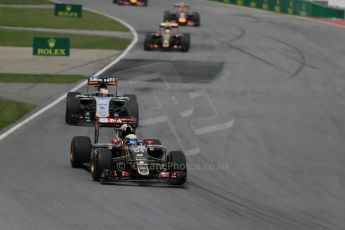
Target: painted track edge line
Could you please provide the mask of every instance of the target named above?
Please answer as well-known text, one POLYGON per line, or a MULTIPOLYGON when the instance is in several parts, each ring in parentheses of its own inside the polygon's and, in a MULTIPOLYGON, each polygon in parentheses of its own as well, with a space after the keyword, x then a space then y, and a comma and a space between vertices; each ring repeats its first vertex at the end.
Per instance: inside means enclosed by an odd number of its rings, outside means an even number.
MULTIPOLYGON (((134 28, 123 20, 92 9, 84 8, 90 11, 95 12, 104 16, 118 21, 122 24, 129 28, 129 29, 133 35, 133 39, 130 45, 113 61, 101 69, 92 76, 97 77, 106 71, 111 67, 116 64, 125 57, 136 44, 138 40, 138 35, 134 28)), ((40 115, 47 111, 62 101, 66 98, 67 92, 59 97, 49 104, 45 106, 33 114, 21 121, 2 133, 1 133, 0 137, 0 141, 1 141, 14 132, 23 126, 36 118, 40 115)), ((86 85, 87 81, 84 81, 76 86, 72 89, 69 91, 75 91, 81 88, 86 85)))

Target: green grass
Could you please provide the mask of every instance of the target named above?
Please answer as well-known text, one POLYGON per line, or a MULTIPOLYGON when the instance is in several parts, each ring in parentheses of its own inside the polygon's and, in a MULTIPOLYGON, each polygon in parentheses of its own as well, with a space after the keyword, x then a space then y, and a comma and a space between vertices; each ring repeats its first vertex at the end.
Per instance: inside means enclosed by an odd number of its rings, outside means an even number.
POLYGON ((25 5, 36 4, 52 4, 52 2, 50 2, 47 0, 0 0, 0 4, 21 4, 25 5))
POLYGON ((131 40, 125 38, 107 37, 99 36, 77 35, 57 33, 37 32, 30 31, 14 30, 0 29, 0 46, 9 46, 28 47, 32 47, 33 37, 66 37, 71 39, 71 48, 92 49, 107 49, 122 50, 126 48, 129 44, 131 40))
POLYGON ((85 79, 86 78, 80 75, 67 75, 47 74, 18 74, 0 73, 0 82, 5 83, 54 83, 65 84, 74 83, 81 80, 85 79))
POLYGON ((2 129, 7 126, 16 121, 35 108, 35 105, 20 102, 12 101, 13 100, 0 99, 0 129, 2 129))
POLYGON ((54 16, 53 9, 42 9, 12 8, 0 7, 0 25, 5 26, 12 26, 33 27, 68 29, 102 30, 103 31, 107 30, 112 31, 123 31, 127 32, 128 28, 118 22, 95 13, 83 10, 83 14, 82 18, 60 17, 54 16))

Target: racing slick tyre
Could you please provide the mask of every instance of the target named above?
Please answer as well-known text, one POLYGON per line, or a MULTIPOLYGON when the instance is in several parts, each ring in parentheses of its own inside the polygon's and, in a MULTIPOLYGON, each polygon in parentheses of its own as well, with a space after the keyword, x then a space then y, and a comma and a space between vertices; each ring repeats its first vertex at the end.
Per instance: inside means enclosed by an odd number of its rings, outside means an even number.
POLYGON ((66 116, 66 123, 70 124, 74 124, 78 123, 79 119, 80 111, 80 104, 79 99, 73 98, 71 98, 71 99, 67 101, 66 116))
POLYGON ((137 98, 137 96, 133 94, 125 94, 124 97, 126 97, 130 98, 130 99, 127 106, 129 114, 136 119, 136 127, 140 126, 139 125, 139 108, 137 98))
POLYGON ((83 166, 83 164, 90 162, 91 146, 91 141, 89 137, 85 136, 74 136, 72 140, 70 150, 70 158, 71 166, 74 168, 79 168, 83 166))
POLYGON ((180 39, 181 45, 181 51, 184 52, 188 52, 190 47, 190 34, 184 33, 182 37, 181 35, 181 41, 180 39))
POLYGON ((99 148, 98 150, 97 148, 97 153, 91 164, 91 174, 92 178, 94 181, 98 181, 100 178, 103 170, 106 169, 110 169, 111 167, 112 158, 112 154, 110 150, 103 148, 99 148))
POLYGON ((66 101, 70 101, 69 100, 74 98, 79 95, 81 95, 81 93, 79 92, 68 92, 67 94, 66 101))
POLYGON ((66 99, 66 105, 65 120, 66 123, 72 123, 71 121, 71 117, 69 109, 68 104, 69 101, 74 99, 77 95, 80 95, 80 92, 68 92, 66 99))
POLYGON ((148 6, 148 0, 142 0, 142 2, 144 6, 148 6))
POLYGON ((196 27, 200 27, 200 14, 198 12, 194 12, 193 17, 194 24, 196 27))
POLYGON ((153 41, 151 33, 147 33, 144 40, 144 50, 145 50, 147 51, 152 50, 151 45, 153 41))
POLYGON ((170 151, 167 157, 167 162, 168 170, 171 172, 177 172, 178 174, 175 180, 170 182, 171 184, 176 185, 181 185, 185 183, 186 183, 187 177, 187 166, 185 154, 181 151, 170 151))
POLYGON ((171 12, 169 11, 164 11, 163 18, 163 22, 169 22, 175 20, 175 18, 171 12))
POLYGON ((113 0, 113 4, 114 2, 115 4, 119 1, 117 0, 113 0))

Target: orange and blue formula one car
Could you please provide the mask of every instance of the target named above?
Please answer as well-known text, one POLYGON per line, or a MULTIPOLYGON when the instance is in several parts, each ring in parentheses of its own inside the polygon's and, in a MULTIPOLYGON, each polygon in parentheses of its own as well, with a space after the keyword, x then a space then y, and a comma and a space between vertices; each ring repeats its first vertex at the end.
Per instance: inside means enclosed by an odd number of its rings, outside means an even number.
POLYGON ((194 12, 190 11, 190 6, 182 2, 180 3, 175 4, 175 8, 176 8, 175 12, 166 11, 164 12, 163 21, 168 22, 173 22, 177 23, 181 26, 194 26, 199 27, 200 25, 200 15, 198 12, 194 12))

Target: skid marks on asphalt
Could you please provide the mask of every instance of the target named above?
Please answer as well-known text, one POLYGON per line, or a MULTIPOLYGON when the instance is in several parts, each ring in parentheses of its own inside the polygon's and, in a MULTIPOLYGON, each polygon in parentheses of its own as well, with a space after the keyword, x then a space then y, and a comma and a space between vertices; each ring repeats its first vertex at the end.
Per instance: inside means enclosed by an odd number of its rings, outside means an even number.
POLYGON ((140 109, 140 126, 145 128, 145 130, 151 130, 151 133, 159 133, 159 139, 169 138, 173 137, 176 143, 171 144, 176 148, 176 144, 184 151, 186 155, 195 155, 200 153, 199 140, 198 136, 209 133, 231 128, 234 123, 233 119, 229 119, 227 116, 223 116, 218 111, 216 105, 210 95, 206 89, 201 89, 200 85, 196 88, 195 84, 191 83, 183 83, 183 76, 181 76, 175 66, 167 62, 158 62, 154 64, 138 66, 124 71, 119 74, 128 80, 128 86, 130 90, 137 93, 139 99, 140 109), (139 71, 146 74, 142 75, 138 74, 139 71))

